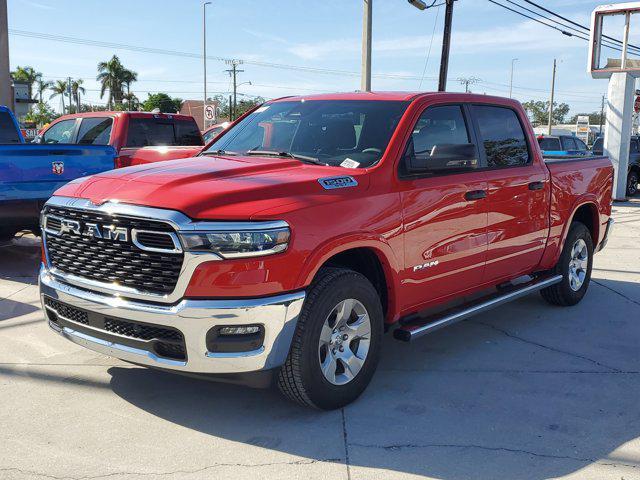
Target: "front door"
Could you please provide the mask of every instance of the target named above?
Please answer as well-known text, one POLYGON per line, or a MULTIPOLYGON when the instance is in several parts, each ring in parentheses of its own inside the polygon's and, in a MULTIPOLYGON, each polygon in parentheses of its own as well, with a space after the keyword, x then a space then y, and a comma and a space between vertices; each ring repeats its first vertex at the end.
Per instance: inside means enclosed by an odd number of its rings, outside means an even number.
MULTIPOLYGON (((400 194, 404 221, 405 260, 402 278, 402 302, 405 310, 415 310, 432 302, 477 286, 482 279, 486 250, 486 233, 487 215, 484 196, 486 185, 484 173, 470 169, 443 169, 441 164, 428 171, 431 153, 454 146, 474 144, 474 135, 468 120, 467 109, 459 105, 435 105, 427 108, 421 115, 414 128, 401 165, 401 190, 400 194), (411 156, 422 157, 426 161, 427 170, 417 174, 409 172, 407 165, 411 156)), ((477 151, 474 167, 479 167, 477 151)))

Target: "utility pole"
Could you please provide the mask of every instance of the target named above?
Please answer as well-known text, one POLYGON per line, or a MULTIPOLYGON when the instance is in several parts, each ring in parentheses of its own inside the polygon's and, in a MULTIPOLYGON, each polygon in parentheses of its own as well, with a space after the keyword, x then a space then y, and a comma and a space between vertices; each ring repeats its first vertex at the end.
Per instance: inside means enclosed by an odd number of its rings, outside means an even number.
POLYGON ((556 59, 554 59, 553 64, 552 81, 551 85, 550 102, 549 106, 548 127, 548 134, 551 135, 552 131, 552 120, 553 114, 554 94, 555 88, 556 66, 556 59))
POLYGON ((372 45, 372 4, 373 0, 364 0, 363 17, 362 46, 361 86, 361 90, 367 92, 371 91, 371 67, 372 45))
POLYGON ((511 60, 511 66, 510 81, 509 94, 509 98, 512 98, 513 81, 514 67, 515 62, 519 59, 517 58, 515 58, 511 60))
POLYGON ((605 100, 606 96, 604 95, 602 95, 601 111, 600 118, 599 132, 599 136, 602 136, 602 129, 603 125, 604 113, 605 100))
POLYGON ((474 77, 468 77, 466 78, 462 77, 457 79, 459 83, 465 86, 465 93, 470 93, 469 85, 472 85, 477 83, 481 81, 481 79, 474 77))
POLYGON ((233 114, 230 120, 235 120, 237 109, 237 74, 245 71, 243 70, 238 70, 237 66, 243 63, 242 60, 232 59, 234 60, 228 60, 225 62, 233 68, 226 70, 232 77, 233 81, 233 114))
POLYGON ((452 19, 454 0, 446 0, 445 20, 443 36, 443 40, 441 58, 439 77, 438 91, 446 91, 446 87, 448 70, 448 65, 450 48, 451 38, 452 19))
POLYGON ((206 44, 206 6, 211 4, 211 2, 203 2, 203 19, 202 29, 203 51, 203 112, 203 130, 206 130, 207 126, 207 122, 205 114, 205 111, 207 103, 207 67, 206 44))
POLYGON ((14 109, 14 105, 11 84, 9 53, 8 22, 7 9, 7 0, 0 0, 0 105, 4 105, 13 111, 14 109))

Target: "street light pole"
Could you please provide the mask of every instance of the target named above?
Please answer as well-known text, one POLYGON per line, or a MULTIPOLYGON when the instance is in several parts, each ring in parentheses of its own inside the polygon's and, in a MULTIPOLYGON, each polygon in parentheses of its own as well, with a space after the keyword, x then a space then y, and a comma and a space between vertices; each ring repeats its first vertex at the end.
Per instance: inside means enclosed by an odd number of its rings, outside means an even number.
POLYGON ((203 117, 203 130, 206 130, 207 124, 205 113, 207 102, 207 65, 206 42, 206 6, 211 4, 211 2, 203 2, 203 21, 202 25, 203 45, 203 109, 202 113, 203 117))
POLYGON ((515 62, 519 59, 517 58, 515 58, 511 60, 511 64, 510 83, 509 94, 509 98, 512 98, 513 81, 514 67, 515 62))
POLYGON ((445 91, 447 80, 449 55, 450 51, 451 33, 453 9, 454 0, 446 0, 445 21, 443 36, 443 40, 439 78, 438 91, 445 91))
POLYGON ((371 66, 372 44, 372 4, 373 0, 364 0, 363 13, 362 51, 361 90, 367 92, 371 91, 371 66))

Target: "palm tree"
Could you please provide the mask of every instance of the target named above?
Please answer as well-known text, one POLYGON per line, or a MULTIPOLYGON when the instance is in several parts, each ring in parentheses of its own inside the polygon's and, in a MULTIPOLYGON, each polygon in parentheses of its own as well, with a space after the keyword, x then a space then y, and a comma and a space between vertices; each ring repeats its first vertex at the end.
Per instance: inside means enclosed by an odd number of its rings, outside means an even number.
POLYGON ((53 87, 53 85, 54 85, 52 81, 45 81, 40 78, 36 81, 36 91, 37 89, 39 99, 39 103, 43 103, 43 93, 47 90, 53 87))
POLYGON ((34 71, 36 70, 29 66, 23 67, 18 66, 14 72, 11 72, 11 75, 14 81, 19 81, 28 83, 28 94, 30 99, 34 98, 33 97, 33 84, 42 77, 42 73, 34 71))
POLYGON ((83 81, 82 79, 77 79, 72 81, 71 85, 71 89, 73 100, 76 105, 76 112, 80 112, 80 97, 79 92, 83 95, 85 94, 85 89, 86 88, 82 87, 83 81))
POLYGON ((124 69, 122 73, 122 78, 123 82, 126 86, 126 94, 123 95, 123 99, 128 101, 128 109, 131 110, 132 108, 132 100, 138 100, 136 96, 131 93, 130 89, 131 83, 137 81, 137 73, 128 69, 124 69))
POLYGON ((129 111, 133 111, 137 110, 140 104, 140 101, 138 97, 132 92, 128 92, 128 93, 123 94, 123 100, 127 102, 127 108, 129 111))
POLYGON ((98 63, 98 74, 96 78, 101 84, 101 92, 100 96, 102 99, 107 90, 109 91, 107 104, 110 109, 116 104, 121 104, 124 93, 123 90, 124 85, 130 86, 131 83, 137 80, 137 73, 129 70, 124 67, 117 56, 115 54, 109 61, 98 63))
POLYGON ((65 102, 64 98, 67 94, 68 85, 66 81, 62 80, 57 80, 51 89, 53 93, 50 95, 50 100, 59 95, 61 96, 62 106, 62 111, 64 114, 65 108, 65 102))

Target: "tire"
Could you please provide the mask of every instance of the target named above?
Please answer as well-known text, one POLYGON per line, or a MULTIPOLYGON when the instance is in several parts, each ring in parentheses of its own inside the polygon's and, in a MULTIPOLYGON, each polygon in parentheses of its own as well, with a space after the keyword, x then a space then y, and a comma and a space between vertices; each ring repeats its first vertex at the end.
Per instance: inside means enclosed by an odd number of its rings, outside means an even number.
POLYGON ((628 174, 627 183, 626 195, 630 197, 634 196, 638 191, 638 184, 640 180, 637 171, 633 170, 628 174))
POLYGON ((377 291, 366 277, 352 270, 340 268, 322 268, 308 290, 298 321, 287 360, 280 370, 277 383, 280 390, 286 397, 304 406, 325 410, 340 408, 354 401, 367 387, 376 369, 379 360, 384 326, 382 306, 377 291), (338 309, 351 312, 342 324, 338 309), (367 336, 363 310, 369 321, 369 332, 367 336), (355 366, 349 370, 343 358, 355 366), (330 338, 332 342, 324 342, 330 338))
POLYGON ((562 281, 556 284, 541 290, 542 297, 551 304, 561 306, 573 306, 580 302, 586 293, 590 282, 594 249, 591 234, 587 227, 579 222, 574 222, 571 226, 562 252, 559 261, 554 269, 554 273, 563 275, 562 281), (581 256, 586 253, 586 260, 581 256))

